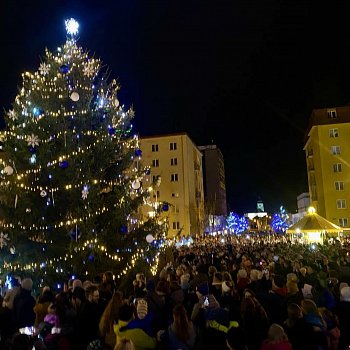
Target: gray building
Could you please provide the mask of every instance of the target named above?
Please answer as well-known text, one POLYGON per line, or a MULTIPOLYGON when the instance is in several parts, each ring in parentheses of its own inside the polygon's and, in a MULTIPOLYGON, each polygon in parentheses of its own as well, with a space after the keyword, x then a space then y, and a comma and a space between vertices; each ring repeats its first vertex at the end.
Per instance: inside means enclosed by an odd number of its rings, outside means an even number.
POLYGON ((219 148, 215 145, 198 146, 203 155, 203 177, 204 185, 205 205, 207 214, 217 216, 227 216, 226 188, 225 177, 224 158, 219 148))

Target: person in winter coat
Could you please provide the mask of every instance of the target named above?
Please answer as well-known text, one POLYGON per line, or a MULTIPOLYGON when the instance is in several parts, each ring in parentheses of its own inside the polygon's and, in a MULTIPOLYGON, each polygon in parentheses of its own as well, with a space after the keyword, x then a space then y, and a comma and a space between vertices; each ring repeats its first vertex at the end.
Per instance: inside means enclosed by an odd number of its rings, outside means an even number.
POLYGON ((281 326, 275 323, 273 323, 270 327, 268 331, 268 338, 262 343, 261 350, 291 350, 293 349, 291 344, 290 343, 286 334, 281 326))
POLYGON ((134 319, 133 312, 133 308, 127 304, 123 304, 119 309, 119 319, 118 323, 114 327, 114 331, 116 334, 117 338, 116 342, 116 346, 118 346, 122 339, 130 339, 134 345, 136 350, 142 350, 155 349, 156 345, 156 339, 146 334, 143 330, 139 328, 135 328, 129 329, 128 325, 134 319))
POLYGON ((179 304, 173 308, 173 322, 168 328, 165 332, 161 332, 159 338, 162 345, 164 349, 171 350, 188 350, 192 349, 195 345, 197 337, 197 333, 195 328, 192 322, 188 319, 187 315, 186 310, 183 305, 179 304))
POLYGON ((31 294, 33 282, 30 278, 22 280, 20 293, 15 297, 13 304, 13 308, 16 326, 18 329, 26 327, 30 327, 34 325, 35 321, 36 315, 34 311, 34 307, 36 303, 34 298, 31 294))

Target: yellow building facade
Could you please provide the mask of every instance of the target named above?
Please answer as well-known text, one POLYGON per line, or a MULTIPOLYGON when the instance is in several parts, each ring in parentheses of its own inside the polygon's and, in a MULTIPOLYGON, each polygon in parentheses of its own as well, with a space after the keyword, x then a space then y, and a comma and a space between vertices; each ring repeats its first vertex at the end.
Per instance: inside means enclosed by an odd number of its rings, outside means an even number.
POLYGON ((318 109, 313 110, 310 118, 310 122, 304 149, 306 157, 308 181, 311 204, 319 214, 331 222, 345 229, 350 229, 350 123, 350 106, 343 107, 318 109))
MULTIPOLYGON (((142 152, 142 162, 143 166, 149 166, 150 170, 150 182, 153 183, 150 201, 161 205, 164 203, 169 203, 169 207, 167 211, 162 211, 162 216, 168 220, 168 236, 171 237, 193 236, 204 233, 204 198, 202 160, 202 154, 186 133, 180 133, 157 136, 143 137, 140 138, 140 148, 142 152)), ((145 203, 141 209, 143 216, 152 215, 153 207, 145 203)))

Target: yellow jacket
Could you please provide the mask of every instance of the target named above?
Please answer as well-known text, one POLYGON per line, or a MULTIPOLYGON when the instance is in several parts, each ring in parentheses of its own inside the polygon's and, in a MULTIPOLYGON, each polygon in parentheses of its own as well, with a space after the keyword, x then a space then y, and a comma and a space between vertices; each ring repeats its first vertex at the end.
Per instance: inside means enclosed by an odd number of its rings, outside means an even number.
POLYGON ((156 345, 156 339, 146 334, 143 330, 139 328, 129 329, 123 329, 120 331, 121 328, 127 326, 128 322, 123 321, 119 320, 118 323, 114 325, 114 331, 117 335, 117 339, 116 346, 123 339, 130 339, 133 343, 135 347, 135 350, 142 350, 155 349, 156 345))

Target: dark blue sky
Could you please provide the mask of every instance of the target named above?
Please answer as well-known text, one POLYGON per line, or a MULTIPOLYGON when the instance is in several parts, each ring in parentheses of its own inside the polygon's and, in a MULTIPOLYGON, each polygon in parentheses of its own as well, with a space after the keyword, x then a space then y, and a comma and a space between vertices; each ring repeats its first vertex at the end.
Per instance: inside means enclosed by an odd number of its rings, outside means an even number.
POLYGON ((0 107, 9 108, 16 94, 22 71, 37 69, 45 47, 53 50, 65 41, 64 19, 74 16, 81 24, 79 43, 102 59, 112 69, 112 77, 117 77, 122 86, 119 100, 127 106, 132 103, 136 111, 135 128, 142 135, 158 134, 185 131, 199 145, 213 142, 220 147, 225 157, 227 188, 230 210, 241 212, 254 210, 258 198, 262 199, 267 209, 274 212, 281 204, 291 211, 296 209, 296 196, 307 189, 303 144, 305 131, 312 108, 347 104, 350 100, 349 30, 346 2, 336 1, 321 6, 319 1, 241 0, 216 1, 130 0, 91 1, 87 0, 9 1, 0 5, 1 52, 0 61, 0 107))

